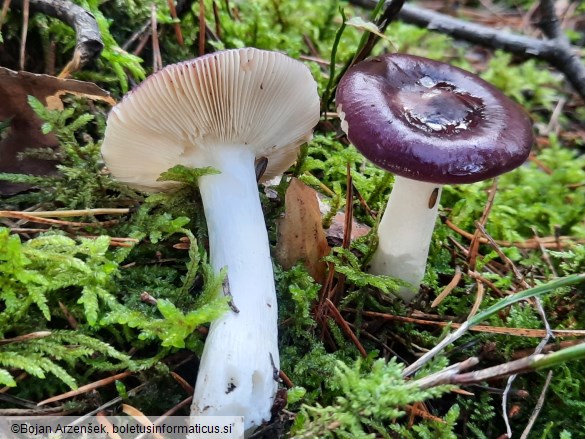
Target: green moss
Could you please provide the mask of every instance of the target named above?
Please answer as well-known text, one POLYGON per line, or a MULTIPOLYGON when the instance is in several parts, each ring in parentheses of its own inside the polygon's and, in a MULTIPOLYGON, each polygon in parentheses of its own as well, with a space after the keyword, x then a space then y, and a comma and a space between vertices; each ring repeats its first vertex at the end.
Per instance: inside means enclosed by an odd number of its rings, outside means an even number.
MULTIPOLYGON (((188 185, 171 193, 145 196, 113 180, 104 170, 99 151, 107 109, 92 108, 82 100, 68 99, 65 112, 48 111, 32 98, 29 102, 44 123, 43 131, 56 133, 61 147, 48 158, 59 160, 58 176, 0 175, 3 180, 30 183, 35 189, 1 201, 6 208, 23 210, 40 204, 44 210, 131 206, 128 215, 99 217, 118 222, 105 227, 93 217, 78 218, 93 225, 66 232, 57 228, 25 240, 0 228, 0 331, 7 339, 37 331, 51 331, 47 337, 5 344, 0 355, 0 380, 16 396, 39 400, 98 378, 103 371, 130 370, 147 386, 137 396, 129 383, 101 390, 103 398, 121 396, 152 414, 161 414, 153 395, 170 406, 179 402, 175 386, 170 384, 166 362, 175 354, 201 353, 202 339, 197 328, 226 311, 225 298, 216 298, 223 276, 214 274, 207 261, 205 220, 195 183, 202 170, 173 169, 166 177, 188 185), (113 248, 112 237, 130 237, 139 241, 129 247, 113 248), (31 376, 21 383, 16 378, 19 369, 31 376)), ((292 435, 299 437, 393 437, 416 438, 496 437, 504 431, 499 398, 482 387, 472 388, 476 396, 455 396, 441 388, 423 392, 401 377, 402 368, 393 357, 411 360, 423 349, 433 347, 449 330, 367 318, 365 310, 410 317, 412 310, 391 296, 397 285, 394 279, 368 275, 363 270, 375 243, 375 229, 369 236, 353 242, 348 250, 335 248, 327 259, 335 271, 333 283, 341 285, 337 306, 369 354, 358 362, 359 351, 330 316, 323 318, 319 300, 324 291, 300 264, 288 270, 275 269, 279 302, 279 331, 281 366, 296 386, 289 392, 289 410, 296 414, 292 435), (430 414, 444 421, 414 417, 412 426, 405 415, 406 405, 424 401, 430 414)), ((331 92, 344 65, 352 58, 364 33, 351 25, 340 31, 344 17, 371 20, 370 13, 338 1, 264 0, 253 2, 215 2, 219 15, 216 23, 211 0, 204 3, 208 28, 221 33, 221 42, 207 38, 207 49, 253 46, 304 58, 317 81, 320 93, 331 92), (327 65, 335 48, 335 66, 327 65)), ((536 159, 499 178, 497 195, 486 228, 495 240, 518 241, 558 234, 584 238, 585 158, 580 154, 581 140, 569 142, 551 135, 549 145, 535 150, 536 159)), ((332 213, 323 219, 326 225, 344 205, 348 166, 355 187, 373 212, 381 212, 391 190, 393 177, 369 163, 340 137, 336 118, 323 122, 291 172, 330 198, 332 213)), ((153 53, 147 45, 141 59, 119 49, 121 44, 150 19, 151 3, 143 0, 100 2, 92 0, 83 3, 97 17, 106 47, 100 59, 75 77, 99 82, 118 97, 148 72, 153 53)), ((427 305, 448 284, 458 264, 464 274, 457 288, 438 306, 438 318, 462 320, 475 302, 475 281, 467 276, 464 249, 469 243, 439 220, 433 236, 422 297, 410 306, 427 313, 437 312, 427 305)), ((507 54, 495 52, 481 74, 530 111, 538 129, 547 123, 553 107, 560 98, 558 81, 542 64, 531 61, 519 63, 507 54)), ((575 426, 583 425, 583 365, 576 363, 556 369, 544 409, 534 428, 543 437, 581 437, 575 426)), ((484 362, 502 363, 520 349, 534 348, 538 339, 473 333, 466 335, 421 373, 430 373, 473 355, 485 354, 484 362)), ((402 23, 393 23, 386 34, 400 51, 445 60, 473 70, 478 67, 465 56, 470 47, 437 34, 402 23)), ((550 266, 539 249, 500 248, 530 282, 551 278, 554 270, 560 276, 585 272, 585 246, 579 245, 548 251, 550 266)), ((164 65, 180 61, 198 54, 199 4, 194 2, 180 17, 186 45, 177 44, 166 0, 156 0, 159 39, 164 65)), ((484 209, 491 181, 471 185, 445 186, 440 214, 471 234, 484 209)), ((576 288, 541 298, 550 323, 556 328, 584 328, 585 301, 576 288)), ((37 14, 31 19, 30 33, 37 33, 45 51, 55 42, 59 66, 67 62, 74 46, 74 32, 59 21, 37 14)), ((502 291, 516 288, 516 279, 491 246, 482 244, 475 269, 502 291)), ((528 304, 519 304, 488 319, 487 324, 521 328, 543 328, 539 314, 528 304)), ((514 435, 524 427, 544 378, 540 373, 518 378, 517 386, 532 390, 521 415, 513 421, 514 435)), ((277 199, 261 196, 271 238, 275 241, 277 221, 282 211, 285 182, 277 188, 277 199)), ((2 32, 7 47, 18 46, 20 18, 11 13, 2 32)), ((354 199, 354 217, 375 228, 376 219, 354 199)), ((584 111, 580 108, 560 116, 561 127, 571 127, 584 111)), ((499 301, 487 287, 482 310, 499 301)), ((373 53, 393 50, 391 44, 382 40, 373 53)), ((334 101, 323 104, 324 111, 335 111, 334 101)), ((1 132, 10 121, 0 121, 1 132)))

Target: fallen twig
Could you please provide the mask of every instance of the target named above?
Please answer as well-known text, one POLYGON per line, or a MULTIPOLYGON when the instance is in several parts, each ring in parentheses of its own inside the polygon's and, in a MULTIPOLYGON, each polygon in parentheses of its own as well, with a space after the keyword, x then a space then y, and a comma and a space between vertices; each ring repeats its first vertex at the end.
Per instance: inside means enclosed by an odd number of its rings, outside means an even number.
POLYGON ((333 318, 338 324, 345 334, 349 337, 356 347, 360 353, 362 357, 367 358, 367 353, 357 337, 347 323, 341 314, 332 301, 326 297, 325 302, 329 309, 333 318))
POLYGON ((167 0, 171 16, 175 22, 173 24, 177 41, 180 46, 184 46, 184 41, 179 20, 178 17, 175 5, 174 0, 167 0))
POLYGON ((4 0, 3 4, 2 9, 0 12, 0 30, 2 26, 7 15, 9 8, 10 8, 11 0, 4 0))
POLYGON ((97 226, 95 225, 108 226, 117 223, 117 220, 110 220, 101 222, 97 221, 95 223, 67 221, 52 219, 41 216, 34 215, 34 212, 6 211, 0 211, 0 218, 17 218, 25 220, 29 222, 44 224, 74 227, 97 226))
POLYGON ((199 57, 205 54, 206 30, 207 27, 205 15, 205 4, 202 0, 199 3, 199 15, 198 19, 199 27, 199 33, 198 37, 199 39, 199 57))
POLYGON ((449 283, 443 290, 434 300, 431 305, 432 308, 437 307, 451 292, 459 283, 462 276, 461 270, 459 266, 455 266, 455 273, 452 279, 449 283))
POLYGON ((555 289, 579 283, 585 281, 585 274, 576 274, 556 279, 545 284, 520 292, 501 300, 490 307, 474 316, 473 318, 465 322, 455 331, 448 335, 435 346, 403 371, 403 375, 407 376, 411 375, 417 371, 425 364, 431 360, 447 346, 459 339, 463 335, 472 327, 477 325, 491 315, 513 304, 533 297, 537 297, 555 290, 555 289))
POLYGON ((50 331, 38 331, 15 337, 6 339, 0 339, 0 345, 27 341, 35 339, 42 338, 49 336, 52 334, 50 331))
MULTIPOLYGON (((465 21, 409 4, 402 6, 399 16, 401 21, 441 33, 476 44, 493 49, 501 49, 516 55, 544 60, 563 73, 572 86, 581 97, 585 99, 585 66, 581 61, 578 55, 579 49, 571 46, 563 35, 547 40, 542 40, 521 35, 517 35, 501 30, 465 21)), ((367 8, 372 8, 378 3, 374 0, 350 0, 351 3, 367 8)))
POLYGON ((527 439, 536 419, 538 416, 544 404, 546 393, 551 382, 553 376, 553 372, 549 371, 544 385, 538 400, 530 417, 529 421, 526 426, 520 438, 521 439, 527 439))
POLYGON ((64 77, 79 69, 89 61, 99 56, 104 46, 97 22, 92 14, 80 6, 73 3, 67 0, 13 0, 12 4, 19 9, 23 9, 25 2, 30 1, 30 7, 35 10, 56 18, 64 22, 74 28, 77 40, 73 59, 65 68, 60 77, 64 77))
MULTIPOLYGON (((531 329, 523 328, 503 327, 487 325, 475 325, 469 328, 470 331, 513 336, 541 338, 547 334, 545 329, 531 329)), ((362 316, 380 318, 386 320, 422 325, 442 327, 449 327, 455 329, 459 329, 463 324, 447 321, 424 320, 412 317, 399 316, 395 315, 372 311, 360 311, 362 316)), ((585 336, 585 330, 552 330, 554 336, 559 338, 568 337, 581 337, 585 336)), ((343 311, 352 312, 357 312, 357 310, 351 308, 347 308, 343 311)))
POLYGON ((16 211, 0 211, 0 217, 14 217, 10 214, 15 214, 23 213, 29 216, 48 218, 75 217, 93 216, 100 215, 111 215, 126 214, 130 212, 130 209, 126 208, 98 208, 94 209, 69 210, 55 211, 28 211, 24 212, 16 211))
POLYGON ((86 393, 97 388, 102 387, 131 375, 132 372, 127 371, 94 382, 83 386, 76 389, 44 400, 38 403, 37 406, 41 406, 50 403, 58 401, 76 396, 86 393))
POLYGON ((279 370, 279 377, 283 382, 286 386, 287 388, 291 388, 295 386, 294 385, 292 381, 283 370, 279 370))
POLYGON ((20 70, 25 70, 26 50, 26 44, 28 32, 28 28, 30 11, 30 0, 22 0, 22 11, 23 15, 22 20, 23 22, 21 32, 21 38, 19 56, 19 66, 20 70))
MULTIPOLYGON (((518 242, 497 240, 493 241, 502 247, 516 247, 522 249, 539 249, 540 247, 558 249, 559 245, 563 246, 566 245, 585 244, 585 239, 576 238, 568 236, 559 236, 557 237, 542 237, 538 239, 538 243, 535 239, 529 239, 525 241, 516 241, 518 242)), ((473 238, 473 234, 462 229, 453 223, 448 219, 444 219, 445 225, 460 235, 470 240, 473 238)), ((485 238, 479 238, 480 243, 484 244, 489 243, 489 240, 485 238)))
POLYGON ((487 222, 488 217, 493 205, 494 199, 497 192, 497 185, 498 179, 494 178, 491 186, 488 192, 488 198, 480 219, 476 223, 476 229, 471 240, 468 257, 468 265, 470 270, 475 270, 476 260, 478 255, 481 233, 483 227, 487 222))
POLYGON ((526 357, 495 366, 470 372, 462 373, 464 371, 478 364, 479 360, 477 357, 472 357, 460 363, 455 364, 435 373, 414 381, 413 382, 423 389, 445 384, 466 385, 479 383, 485 381, 502 378, 507 376, 530 372, 550 368, 571 361, 581 359, 585 356, 585 344, 581 344, 549 354, 537 354, 526 357))
POLYGON ((159 70, 163 68, 162 62, 162 58, 160 50, 158 34, 157 11, 156 5, 154 2, 151 7, 151 34, 152 40, 153 62, 153 72, 157 72, 159 70))

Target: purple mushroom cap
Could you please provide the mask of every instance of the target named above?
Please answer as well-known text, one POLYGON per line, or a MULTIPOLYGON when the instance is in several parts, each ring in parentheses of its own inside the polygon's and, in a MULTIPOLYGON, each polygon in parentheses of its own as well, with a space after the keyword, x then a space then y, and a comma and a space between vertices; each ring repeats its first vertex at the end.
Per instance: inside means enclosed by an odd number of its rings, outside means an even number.
POLYGON ((531 121, 525 111, 496 88, 472 73, 447 64, 416 56, 400 54, 389 54, 368 59, 353 66, 342 78, 337 89, 336 100, 343 128, 352 144, 367 158, 375 164, 397 175, 416 180, 440 184, 472 183, 494 177, 520 166, 527 158, 534 140, 531 121))

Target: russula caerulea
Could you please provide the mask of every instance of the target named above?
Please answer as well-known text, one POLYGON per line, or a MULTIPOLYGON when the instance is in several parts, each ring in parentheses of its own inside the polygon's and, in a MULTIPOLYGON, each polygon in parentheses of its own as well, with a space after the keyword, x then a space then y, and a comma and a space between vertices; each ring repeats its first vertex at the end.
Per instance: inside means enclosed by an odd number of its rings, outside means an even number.
POLYGON ((475 75, 447 64, 415 56, 402 54, 389 54, 368 59, 350 68, 339 83, 336 94, 336 102, 342 128, 350 141, 366 158, 395 175, 394 187, 378 229, 379 245, 373 256, 370 269, 372 273, 389 275, 406 281, 412 287, 405 287, 398 293, 408 302, 418 291, 425 269, 431 237, 436 219, 442 185, 476 182, 496 176, 516 168, 527 159, 533 140, 532 124, 524 110, 493 86, 475 75))
POLYGON ((305 65, 280 53, 245 48, 220 52, 166 67, 148 78, 113 108, 108 118, 102 152, 106 164, 115 178, 142 190, 153 191, 173 188, 173 183, 158 181, 159 174, 178 164, 195 168, 211 166, 221 172, 217 175, 207 175, 200 178, 199 183, 209 234, 211 263, 216 271, 226 267, 234 309, 212 323, 202 356, 192 404, 192 415, 244 415, 246 429, 250 430, 269 420, 277 388, 279 357, 277 342, 277 306, 269 244, 256 181, 255 159, 267 160, 264 179, 279 175, 295 161, 300 145, 309 140, 319 117, 319 100, 316 83, 305 65))

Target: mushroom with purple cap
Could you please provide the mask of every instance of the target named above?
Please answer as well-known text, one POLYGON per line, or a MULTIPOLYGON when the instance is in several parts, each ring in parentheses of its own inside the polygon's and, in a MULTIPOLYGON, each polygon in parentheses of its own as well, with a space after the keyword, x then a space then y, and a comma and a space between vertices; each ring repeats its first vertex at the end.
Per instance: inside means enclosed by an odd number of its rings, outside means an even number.
POLYGON ((520 166, 527 158, 534 140, 530 118, 523 109, 490 84, 473 74, 448 64, 406 54, 387 54, 362 61, 350 68, 339 83, 336 94, 337 108, 343 130, 352 144, 370 161, 395 175, 393 190, 378 228, 379 245, 372 257, 370 273, 394 276, 410 285, 402 287, 398 293, 405 301, 410 301, 417 293, 424 274, 431 238, 437 215, 442 184, 472 183, 494 177, 520 166))
POLYGON ((263 178, 271 178, 284 172, 295 160, 300 146, 311 138, 313 128, 319 120, 319 100, 316 83, 306 65, 280 53, 246 48, 215 53, 167 67, 152 75, 114 107, 109 115, 101 152, 108 168, 115 178, 139 189, 151 192, 172 189, 177 183, 159 180, 159 175, 177 164, 193 168, 214 167, 220 174, 201 176, 198 181, 208 228, 211 263, 217 273, 226 266, 234 309, 212 322, 201 359, 191 410, 192 415, 242 415, 248 432, 269 419, 278 384, 279 353, 277 341, 277 307, 272 264, 266 228, 259 197, 255 169, 257 158, 268 163, 263 178))

